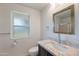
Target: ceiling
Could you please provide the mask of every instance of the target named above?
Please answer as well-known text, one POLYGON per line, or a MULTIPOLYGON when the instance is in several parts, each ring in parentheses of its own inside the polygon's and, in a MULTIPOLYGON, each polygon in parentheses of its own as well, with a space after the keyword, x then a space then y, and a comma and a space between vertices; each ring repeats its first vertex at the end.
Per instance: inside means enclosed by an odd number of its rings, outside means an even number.
POLYGON ((19 4, 26 7, 30 7, 38 10, 41 10, 50 4, 48 3, 21 3, 19 4))

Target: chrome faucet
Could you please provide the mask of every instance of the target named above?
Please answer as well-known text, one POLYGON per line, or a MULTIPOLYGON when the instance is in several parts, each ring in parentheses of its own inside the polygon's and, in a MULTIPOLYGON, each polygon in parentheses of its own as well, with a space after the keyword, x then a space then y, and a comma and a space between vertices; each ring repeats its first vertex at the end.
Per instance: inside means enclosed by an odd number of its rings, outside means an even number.
POLYGON ((58 33, 58 38, 60 44, 61 42, 61 37, 60 33, 58 33))

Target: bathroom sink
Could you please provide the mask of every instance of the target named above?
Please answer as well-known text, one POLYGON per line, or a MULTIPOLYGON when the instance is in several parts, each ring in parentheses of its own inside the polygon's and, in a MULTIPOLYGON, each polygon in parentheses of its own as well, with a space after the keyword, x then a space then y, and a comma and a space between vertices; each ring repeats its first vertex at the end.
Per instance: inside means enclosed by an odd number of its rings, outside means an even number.
POLYGON ((54 47, 58 50, 64 52, 68 50, 69 48, 61 44, 56 45, 54 47))
POLYGON ((57 44, 53 43, 55 44, 51 43, 46 44, 47 47, 52 50, 55 49, 59 51, 65 52, 64 51, 68 50, 68 47, 64 46, 61 44, 57 44))
POLYGON ((61 44, 55 41, 45 40, 47 41, 40 41, 43 43, 39 43, 40 45, 46 49, 49 53, 54 54, 58 56, 61 55, 65 56, 66 55, 77 55, 77 49, 74 48, 63 44, 61 44))

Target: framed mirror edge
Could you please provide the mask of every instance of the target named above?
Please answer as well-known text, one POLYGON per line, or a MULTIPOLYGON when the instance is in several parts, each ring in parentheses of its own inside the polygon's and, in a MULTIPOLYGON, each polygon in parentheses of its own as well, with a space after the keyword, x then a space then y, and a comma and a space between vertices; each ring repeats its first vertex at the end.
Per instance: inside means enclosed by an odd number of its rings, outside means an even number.
POLYGON ((75 14, 74 16, 75 12, 74 14, 75 10, 74 12, 75 8, 74 10, 74 4, 71 5, 59 11, 54 13, 53 16, 53 25, 54 23, 53 29, 54 33, 58 33, 65 34, 75 34, 75 14), (71 26, 72 24, 71 28, 71 32, 68 33, 64 32, 66 33, 62 32, 63 33, 59 32, 56 32, 55 29, 55 16, 60 13, 64 12, 65 11, 70 9, 71 11, 71 16, 70 14, 71 18, 71 24, 72 22, 71 26))

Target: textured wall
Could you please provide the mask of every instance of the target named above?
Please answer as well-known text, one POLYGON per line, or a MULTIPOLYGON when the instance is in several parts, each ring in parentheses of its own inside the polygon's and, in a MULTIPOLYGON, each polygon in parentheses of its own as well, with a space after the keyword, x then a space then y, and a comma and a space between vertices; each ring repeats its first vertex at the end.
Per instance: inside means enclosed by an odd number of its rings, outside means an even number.
MULTIPOLYGON (((64 3, 66 4, 55 4, 55 9, 53 4, 48 6, 47 8, 42 11, 42 23, 43 27, 42 25, 43 30, 42 28, 43 31, 42 36, 43 34, 42 38, 45 39, 50 39, 58 41, 58 34, 53 32, 53 18, 52 17, 53 13, 58 12, 56 11, 62 10, 62 9, 67 7, 71 5, 72 4, 68 4, 64 3)), ((63 44, 64 39, 66 41, 64 42, 71 46, 78 48, 79 48, 79 4, 75 4, 75 28, 74 26, 75 30, 75 34, 71 35, 67 34, 61 34, 61 39, 63 44), (67 41, 69 42, 66 42, 67 41)))
POLYGON ((37 41, 41 40, 40 39, 40 12, 34 9, 27 7, 22 6, 18 4, 0 4, 0 33, 8 33, 6 34, 0 34, 0 51, 6 52, 5 51, 8 53, 11 53, 8 55, 26 55, 28 51, 28 49, 36 45, 37 41), (11 14, 10 16, 11 12, 12 11, 19 11, 30 15, 30 37, 28 38, 24 38, 15 40, 17 41, 17 42, 16 46, 12 47, 14 46, 12 45, 14 40, 12 39, 10 39, 10 30, 11 26, 10 28, 11 22, 11 14))

